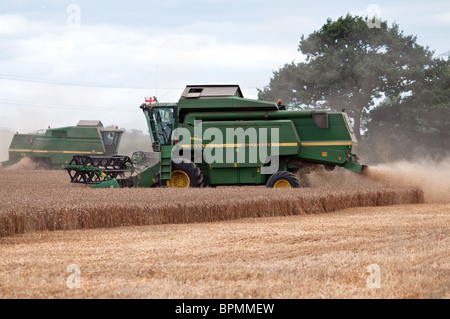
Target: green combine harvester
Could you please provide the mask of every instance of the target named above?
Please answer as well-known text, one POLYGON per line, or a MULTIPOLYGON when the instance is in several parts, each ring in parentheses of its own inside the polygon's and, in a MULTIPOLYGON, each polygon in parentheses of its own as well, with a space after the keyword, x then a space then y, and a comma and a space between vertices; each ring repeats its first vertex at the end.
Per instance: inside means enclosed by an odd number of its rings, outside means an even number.
POLYGON ((275 103, 243 98, 239 85, 208 85, 196 86, 188 85, 177 103, 145 103, 140 106, 145 116, 149 129, 153 149, 159 157, 157 162, 150 165, 135 165, 136 162, 125 156, 120 160, 127 165, 114 165, 111 156, 76 156, 66 168, 71 178, 71 182, 89 184, 96 188, 116 187, 177 187, 182 188, 227 185, 265 185, 270 188, 308 186, 306 175, 310 171, 318 169, 332 170, 337 166, 359 173, 366 167, 360 164, 356 155, 357 141, 346 112, 308 111, 300 109, 288 110, 279 101, 275 103))
MULTIPOLYGON (((9 160, 2 162, 2 166, 9 166, 18 162, 24 158, 30 158, 36 163, 38 169, 64 169, 72 160, 74 156, 112 156, 116 155, 122 135, 124 131, 116 128, 105 128, 100 121, 81 121, 75 126, 56 128, 49 128, 45 130, 41 130, 33 134, 20 134, 18 133, 14 135, 9 148, 9 160)), ((118 162, 121 160, 117 159, 114 161, 118 162)))

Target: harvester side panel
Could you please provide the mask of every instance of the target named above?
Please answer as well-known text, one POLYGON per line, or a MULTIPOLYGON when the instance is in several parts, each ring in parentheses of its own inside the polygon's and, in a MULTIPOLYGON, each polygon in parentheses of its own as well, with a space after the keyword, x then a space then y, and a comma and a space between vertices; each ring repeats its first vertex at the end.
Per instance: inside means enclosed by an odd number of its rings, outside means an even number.
POLYGON ((274 120, 272 121, 208 121, 202 122, 202 138, 198 138, 192 126, 180 126, 189 130, 192 137, 191 141, 181 140, 179 144, 186 152, 193 152, 197 149, 202 149, 203 159, 207 161, 211 168, 252 167, 260 167, 268 162, 267 156, 271 156, 273 151, 276 149, 275 155, 285 156, 286 155, 296 155, 299 151, 300 141, 292 120, 274 120), (218 137, 210 132, 220 133, 218 137), (239 136, 245 137, 241 140, 239 136), (263 158, 264 154, 268 155, 263 158))
POLYGON ((334 165, 342 165, 346 162, 348 154, 352 154, 352 148, 355 142, 353 141, 350 133, 349 133, 345 119, 341 113, 329 113, 328 118, 328 128, 321 128, 309 119, 293 119, 301 140, 301 147, 298 156, 301 160, 305 160, 320 163, 334 165))

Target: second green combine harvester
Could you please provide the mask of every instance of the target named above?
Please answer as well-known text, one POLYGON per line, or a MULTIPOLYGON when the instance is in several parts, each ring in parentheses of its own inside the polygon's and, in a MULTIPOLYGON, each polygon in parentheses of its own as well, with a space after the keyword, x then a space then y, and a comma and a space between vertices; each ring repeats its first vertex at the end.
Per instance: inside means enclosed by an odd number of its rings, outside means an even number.
POLYGON ((145 103, 140 106, 146 118, 154 151, 159 153, 159 162, 147 167, 135 166, 131 163, 123 170, 108 169, 108 156, 97 158, 87 156, 81 161, 75 158, 67 167, 72 182, 94 184, 94 187, 196 187, 226 185, 259 185, 264 184, 270 187, 299 187, 307 184, 305 173, 315 169, 323 169, 331 170, 338 166, 359 173, 365 167, 359 163, 356 155, 357 141, 346 112, 308 111, 299 109, 287 110, 281 103, 268 102, 244 98, 239 85, 211 85, 195 86, 187 85, 178 103, 145 103))
POLYGON ((6 167, 17 163, 23 159, 28 158, 35 163, 38 169, 63 169, 72 159, 74 155, 95 156, 106 156, 111 158, 110 163, 112 160, 117 168, 117 164, 124 160, 123 167, 128 159, 116 155, 122 135, 124 131, 117 128, 104 127, 101 121, 88 121, 82 120, 75 126, 71 126, 55 128, 49 128, 45 130, 41 130, 33 134, 21 134, 17 133, 14 135, 9 148, 9 160, 1 163, 0 164, 6 167), (115 156, 113 160, 111 156, 115 156))

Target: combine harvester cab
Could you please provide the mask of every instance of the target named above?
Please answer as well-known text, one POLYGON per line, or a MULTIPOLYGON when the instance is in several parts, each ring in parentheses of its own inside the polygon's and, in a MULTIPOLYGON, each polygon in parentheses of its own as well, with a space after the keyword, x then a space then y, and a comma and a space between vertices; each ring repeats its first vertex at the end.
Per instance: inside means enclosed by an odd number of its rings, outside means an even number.
POLYGON ((124 131, 116 128, 105 128, 100 121, 79 121, 78 126, 73 126, 41 130, 34 134, 15 134, 10 145, 9 152, 9 160, 2 163, 3 166, 8 166, 16 163, 25 158, 30 158, 37 164, 37 168, 44 169, 60 169, 64 168, 72 161, 74 156, 111 155, 116 155, 122 135, 124 131))
MULTIPOLYGON (((226 185, 265 185, 269 187, 296 187, 308 185, 306 175, 310 171, 317 169, 331 170, 338 166, 359 173, 363 170, 356 154, 357 141, 347 114, 343 112, 330 112, 321 110, 309 111, 298 109, 289 111, 280 103, 268 102, 244 98, 238 85, 204 85, 200 86, 187 86, 177 103, 145 103, 140 106, 144 113, 149 129, 153 150, 159 154, 159 162, 126 178, 120 178, 116 180, 120 187, 196 187, 226 185)), ((110 187, 113 182, 107 180, 94 187, 110 187)), ((79 166, 78 171, 83 172, 83 168, 79 166)), ((85 170, 85 175, 92 167, 85 170)), ((101 174, 101 167, 96 174, 101 174)))

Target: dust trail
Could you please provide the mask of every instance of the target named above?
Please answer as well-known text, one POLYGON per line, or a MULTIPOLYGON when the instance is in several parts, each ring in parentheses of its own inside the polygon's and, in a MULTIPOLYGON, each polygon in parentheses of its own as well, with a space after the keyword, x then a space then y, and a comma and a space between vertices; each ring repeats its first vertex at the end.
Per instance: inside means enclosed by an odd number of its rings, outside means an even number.
POLYGON ((8 160, 9 155, 8 152, 9 147, 14 135, 14 131, 11 130, 6 128, 0 128, 0 162, 8 160))
POLYGON ((363 188, 378 187, 420 187, 424 192, 425 201, 429 203, 450 203, 450 157, 440 161, 434 161, 430 159, 425 159, 413 162, 403 160, 371 166, 368 169, 364 174, 359 174, 338 168, 331 172, 317 172, 310 174, 311 186, 316 188, 323 187, 339 189, 345 187, 359 187, 363 188))
POLYGON ((435 203, 450 203, 450 157, 439 162, 428 160, 422 160, 414 162, 401 161, 374 166, 369 168, 366 175, 371 179, 393 187, 402 186, 412 186, 421 187, 424 192, 426 202, 435 203))
POLYGON ((3 166, 0 165, 0 170, 32 170, 36 169, 36 165, 38 165, 32 159, 25 157, 18 162, 12 165, 3 167, 3 166))

